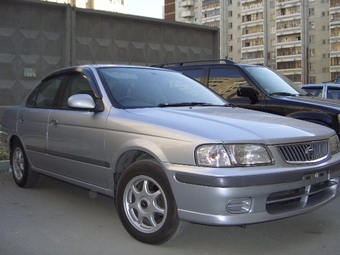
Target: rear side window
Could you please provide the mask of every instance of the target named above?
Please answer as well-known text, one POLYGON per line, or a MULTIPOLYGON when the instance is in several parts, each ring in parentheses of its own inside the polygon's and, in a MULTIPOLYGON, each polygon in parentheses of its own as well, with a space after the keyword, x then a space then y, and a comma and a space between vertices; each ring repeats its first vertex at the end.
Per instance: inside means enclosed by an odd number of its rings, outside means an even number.
POLYGON ((238 98, 237 93, 237 89, 241 86, 249 86, 248 82, 245 79, 237 70, 225 68, 219 69, 221 68, 218 68, 214 69, 210 69, 209 74, 208 87, 213 90, 219 94, 223 97, 229 99, 233 99, 238 98))
POLYGON ((201 82, 202 82, 203 69, 191 69, 187 70, 181 70, 181 74, 182 73, 187 76, 193 78, 198 81, 201 82))
POLYGON ((62 81, 62 76, 58 77, 56 77, 43 82, 34 89, 30 96, 28 98, 26 104, 27 107, 42 108, 54 108, 55 104, 55 98, 62 81))

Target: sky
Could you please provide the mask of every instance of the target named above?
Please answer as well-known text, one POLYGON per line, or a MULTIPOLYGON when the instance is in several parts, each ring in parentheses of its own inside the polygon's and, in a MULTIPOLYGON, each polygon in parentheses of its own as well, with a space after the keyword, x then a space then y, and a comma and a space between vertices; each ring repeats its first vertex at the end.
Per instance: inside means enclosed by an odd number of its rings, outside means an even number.
POLYGON ((124 0, 125 10, 127 14, 142 16, 162 19, 163 17, 163 12, 164 0, 124 0))

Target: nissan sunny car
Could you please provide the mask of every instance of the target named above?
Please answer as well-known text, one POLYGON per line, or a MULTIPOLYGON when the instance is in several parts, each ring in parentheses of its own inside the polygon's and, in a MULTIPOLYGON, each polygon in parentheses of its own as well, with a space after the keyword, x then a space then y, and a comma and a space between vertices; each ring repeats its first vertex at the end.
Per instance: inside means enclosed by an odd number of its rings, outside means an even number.
POLYGON ((336 198, 339 192, 340 165, 339 138, 332 129, 319 125, 290 118, 235 107, 200 83, 174 71, 148 67, 112 65, 85 65, 65 68, 51 73, 28 95, 21 105, 8 108, 4 113, 0 135, 1 145, 9 152, 14 180, 19 187, 31 187, 37 183, 40 173, 61 180, 113 197, 121 221, 128 233, 139 241, 152 244, 164 243, 174 237, 185 222, 224 226, 250 224, 280 219, 309 212, 321 207, 336 198))

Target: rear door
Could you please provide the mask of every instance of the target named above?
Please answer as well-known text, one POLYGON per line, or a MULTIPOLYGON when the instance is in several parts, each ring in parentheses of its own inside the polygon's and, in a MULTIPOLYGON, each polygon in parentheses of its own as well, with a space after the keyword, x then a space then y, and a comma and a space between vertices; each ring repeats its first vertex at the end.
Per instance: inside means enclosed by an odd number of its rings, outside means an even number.
POLYGON ((23 141, 28 158, 34 167, 42 169, 47 169, 49 165, 48 163, 47 150, 47 128, 49 115, 51 111, 55 107, 57 95, 63 80, 63 76, 61 75, 44 81, 40 84, 37 87, 30 95, 27 100, 25 105, 21 107, 18 113, 18 131, 23 141))

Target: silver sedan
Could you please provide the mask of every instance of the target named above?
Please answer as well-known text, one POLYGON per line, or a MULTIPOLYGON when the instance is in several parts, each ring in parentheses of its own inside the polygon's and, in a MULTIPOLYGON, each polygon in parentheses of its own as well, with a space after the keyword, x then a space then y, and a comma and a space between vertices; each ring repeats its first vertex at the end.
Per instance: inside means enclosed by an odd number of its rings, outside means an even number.
POLYGON ((7 109, 2 122, 0 141, 9 153, 15 182, 21 187, 30 187, 37 183, 40 173, 113 197, 122 223, 131 236, 142 242, 156 244, 166 242, 177 234, 185 221, 211 225, 242 225, 280 219, 312 211, 332 201, 339 193, 340 164, 339 139, 333 130, 316 124, 234 107, 222 98, 198 82, 176 72, 154 68, 131 66, 107 65, 87 65, 66 68, 54 72, 45 78, 20 105, 7 109))

